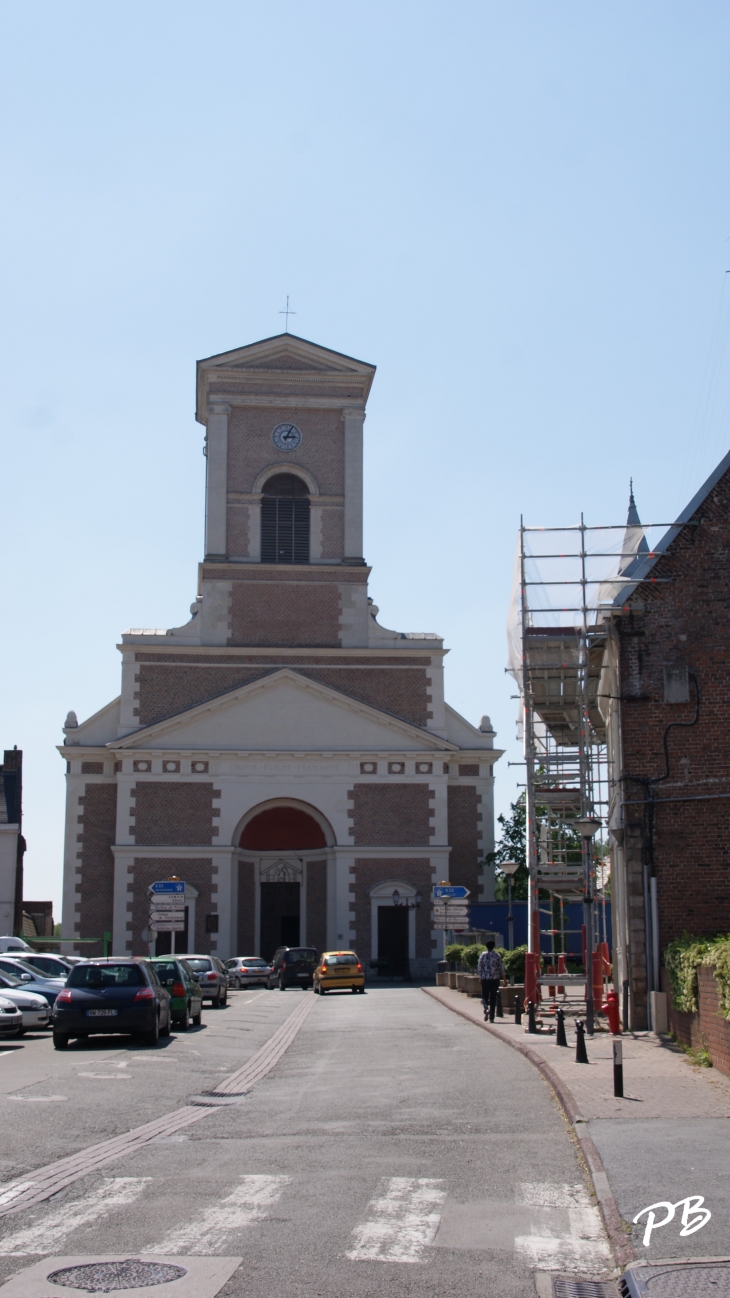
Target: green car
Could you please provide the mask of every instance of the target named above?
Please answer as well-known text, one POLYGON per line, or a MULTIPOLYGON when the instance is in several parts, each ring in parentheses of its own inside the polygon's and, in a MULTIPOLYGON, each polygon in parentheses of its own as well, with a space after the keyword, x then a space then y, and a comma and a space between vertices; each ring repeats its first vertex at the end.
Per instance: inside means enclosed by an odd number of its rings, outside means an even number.
POLYGON ((178 957, 168 956, 152 957, 148 962, 153 966, 162 985, 167 989, 171 996, 170 1013, 173 1025, 178 1031, 186 1031, 191 1020, 196 1027, 201 1024, 202 1002, 201 989, 185 960, 178 957))

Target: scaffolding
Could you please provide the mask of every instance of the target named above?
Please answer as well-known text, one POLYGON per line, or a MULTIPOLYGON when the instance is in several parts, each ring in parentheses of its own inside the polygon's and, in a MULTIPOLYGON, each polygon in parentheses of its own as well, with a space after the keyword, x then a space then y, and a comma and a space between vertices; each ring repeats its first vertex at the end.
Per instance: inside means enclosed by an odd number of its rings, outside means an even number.
MULTIPOLYGON (((593 951, 598 943, 607 943, 606 900, 608 883, 610 787, 605 704, 601 683, 610 617, 636 589, 653 554, 645 534, 666 524, 640 525, 632 494, 626 524, 588 527, 582 515, 578 525, 560 528, 527 527, 521 519, 509 629, 510 671, 519 686, 524 749, 527 861, 529 877, 528 912, 528 952, 546 955, 557 976, 570 957, 584 964, 588 1030, 593 1030, 593 951), (583 924, 579 930, 566 928, 565 904, 571 900, 583 903, 583 924), (547 892, 550 904, 540 898, 547 892)), ((603 971, 607 974, 609 949, 606 944, 603 971)))

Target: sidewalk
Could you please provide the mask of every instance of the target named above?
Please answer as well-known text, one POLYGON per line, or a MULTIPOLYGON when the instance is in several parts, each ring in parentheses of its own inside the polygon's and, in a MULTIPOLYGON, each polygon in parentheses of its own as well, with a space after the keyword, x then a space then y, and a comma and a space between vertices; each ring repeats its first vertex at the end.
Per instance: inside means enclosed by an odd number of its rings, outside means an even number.
MULTIPOLYGON (((575 1039, 572 1025, 567 1025, 569 1048, 557 1048, 553 1035, 531 1035, 508 1018, 485 1025, 481 1002, 452 989, 431 987, 422 989, 451 1010, 525 1053, 551 1084, 574 1127, 590 1170, 612 1243, 626 1265, 633 1253, 639 1258, 694 1257, 727 1254, 730 1215, 730 1080, 714 1070, 694 1067, 669 1039, 645 1034, 623 1034, 624 1099, 613 1096, 612 1039, 606 1032, 587 1040, 588 1065, 575 1064, 575 1039), (690 1195, 702 1195, 713 1216, 706 1226, 689 1236, 681 1238, 681 1206, 674 1220, 654 1232, 648 1249, 642 1243, 645 1220, 631 1227, 633 1216, 660 1200, 675 1203, 690 1195)), ((667 1213, 657 1210, 657 1221, 667 1213)))

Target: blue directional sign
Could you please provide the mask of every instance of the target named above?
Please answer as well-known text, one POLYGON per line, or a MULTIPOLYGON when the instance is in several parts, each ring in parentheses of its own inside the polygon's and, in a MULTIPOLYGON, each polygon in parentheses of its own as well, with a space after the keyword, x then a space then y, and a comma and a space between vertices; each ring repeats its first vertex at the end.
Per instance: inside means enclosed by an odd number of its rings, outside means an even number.
POLYGON ((151 886, 151 892, 158 894, 185 894, 185 885, 184 881, 174 880, 155 881, 151 886))
POLYGON ((469 890, 465 886, 446 885, 435 885, 433 888, 433 899, 466 899, 470 894, 469 890))

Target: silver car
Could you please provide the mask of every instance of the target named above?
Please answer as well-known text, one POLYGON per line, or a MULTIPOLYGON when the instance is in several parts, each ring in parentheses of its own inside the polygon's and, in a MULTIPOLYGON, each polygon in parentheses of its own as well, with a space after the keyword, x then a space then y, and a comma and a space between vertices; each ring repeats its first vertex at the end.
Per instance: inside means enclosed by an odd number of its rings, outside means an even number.
POLYGON ((5 973, 0 976, 0 995, 14 1004, 20 1010, 22 1017, 21 1035, 28 1030, 47 1030, 50 1026, 50 1007, 46 998, 40 994, 27 990, 26 985, 12 975, 5 973))
POLYGON ((227 1004, 228 976, 226 968, 217 957, 210 955, 186 955, 184 958, 200 987, 203 1001, 209 1000, 213 1008, 221 1008, 227 1004))
POLYGON ((267 986, 270 972, 270 965, 259 957, 236 957, 226 961, 225 966, 228 972, 228 987, 240 988, 250 986, 267 986))
POLYGON ((25 963, 29 965, 44 977, 49 978, 60 978, 65 981, 73 965, 64 958, 52 953, 34 953, 21 956, 25 963))
POLYGON ((15 1004, 6 997, 0 994, 0 1035, 20 1035, 23 1027, 22 1020, 22 1014, 15 1004))
POLYGON ((58 994, 65 985, 65 980, 58 978, 51 979, 44 977, 30 965, 20 958, 8 956, 4 954, 0 956, 0 975, 18 978, 27 990, 36 992, 45 998, 49 1004, 53 1005, 58 994))

